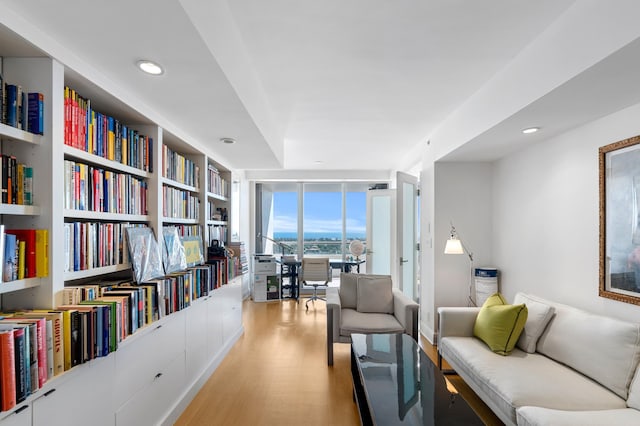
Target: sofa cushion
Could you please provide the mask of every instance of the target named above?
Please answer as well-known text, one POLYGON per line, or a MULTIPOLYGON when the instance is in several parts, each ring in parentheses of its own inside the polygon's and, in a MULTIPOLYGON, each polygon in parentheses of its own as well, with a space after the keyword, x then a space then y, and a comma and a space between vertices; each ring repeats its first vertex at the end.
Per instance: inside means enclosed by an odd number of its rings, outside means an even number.
POLYGON ((628 408, 624 409, 598 410, 572 411, 559 410, 528 406, 517 409, 517 422, 518 426, 545 426, 549 425, 558 426, 601 426, 605 425, 628 426, 636 426, 640 424, 640 411, 628 408))
POLYGON ((517 293, 514 299, 514 304, 520 304, 524 303, 527 307, 528 314, 524 329, 517 342, 517 347, 525 352, 532 353, 536 352, 536 343, 554 314, 555 309, 549 305, 536 300, 523 293, 517 293))
POLYGON ((350 273, 341 273, 340 278, 340 290, 339 290, 341 305, 342 307, 347 308, 356 309, 357 305, 357 293, 358 275, 350 273))
POLYGON ((393 314, 394 310, 391 276, 362 276, 358 278, 357 289, 357 311, 364 313, 374 313, 393 314))
POLYGON ((516 409, 522 406, 535 406, 565 410, 601 410, 627 408, 625 401, 614 393, 585 376, 549 358, 537 353, 529 354, 516 348, 508 357, 499 356, 488 349, 484 343, 477 339, 468 337, 444 337, 438 346, 442 355, 473 390, 496 412, 505 413, 514 425, 516 421, 516 409))
POLYGON ((640 324, 627 322, 604 316, 592 314, 563 304, 551 303, 555 310, 555 314, 537 343, 537 351, 586 375, 611 390, 624 399, 627 399, 630 384, 640 359, 640 324))
POLYGON ((640 366, 636 370, 634 377, 631 383, 629 388, 629 392, 627 400, 627 406, 635 409, 640 410, 640 366))
POLYGON ((508 355, 513 349, 524 327, 527 317, 527 308, 524 304, 518 305, 508 305, 500 293, 495 293, 486 300, 476 318, 473 331, 474 335, 486 343, 492 351, 502 355, 508 355))
POLYGON ((393 315, 377 313, 362 313, 352 309, 343 309, 341 311, 341 319, 340 334, 344 336, 349 336, 353 333, 362 333, 366 334, 377 333, 402 333, 404 328, 393 315))

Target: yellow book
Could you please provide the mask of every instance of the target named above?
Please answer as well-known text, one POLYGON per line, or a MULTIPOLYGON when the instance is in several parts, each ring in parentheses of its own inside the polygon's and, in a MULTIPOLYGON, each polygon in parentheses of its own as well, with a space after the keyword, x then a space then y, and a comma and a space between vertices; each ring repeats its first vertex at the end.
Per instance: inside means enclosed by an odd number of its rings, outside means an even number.
POLYGON ((24 205, 24 172, 25 164, 18 164, 17 167, 17 200, 16 200, 18 205, 24 205))
POLYGON ((20 280, 25 278, 25 264, 26 256, 25 252, 26 248, 26 242, 24 241, 19 241, 18 260, 18 279, 20 280))
POLYGON ((111 160, 115 160, 115 134, 113 130, 114 129, 109 129, 108 132, 108 159, 111 160))
POLYGON ((124 164, 128 164, 128 138, 127 140, 128 135, 125 128, 122 132, 121 145, 121 158, 122 156, 121 163, 124 164))
POLYGON ((64 359, 64 370, 66 371, 71 369, 71 310, 62 310, 63 320, 63 337, 64 359))
POLYGON ((36 259, 36 277, 47 277, 48 275, 49 262, 48 261, 48 229, 38 229, 35 231, 36 239, 35 237, 36 247, 35 253, 36 259))

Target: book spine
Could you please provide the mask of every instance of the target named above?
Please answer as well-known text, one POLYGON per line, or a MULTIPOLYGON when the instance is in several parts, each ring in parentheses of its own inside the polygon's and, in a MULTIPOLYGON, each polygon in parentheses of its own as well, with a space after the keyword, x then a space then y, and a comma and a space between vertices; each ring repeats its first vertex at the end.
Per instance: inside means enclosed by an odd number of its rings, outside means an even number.
POLYGON ((8 330, 0 333, 0 356, 1 406, 3 412, 11 409, 16 405, 16 387, 15 364, 15 351, 14 330, 8 330))

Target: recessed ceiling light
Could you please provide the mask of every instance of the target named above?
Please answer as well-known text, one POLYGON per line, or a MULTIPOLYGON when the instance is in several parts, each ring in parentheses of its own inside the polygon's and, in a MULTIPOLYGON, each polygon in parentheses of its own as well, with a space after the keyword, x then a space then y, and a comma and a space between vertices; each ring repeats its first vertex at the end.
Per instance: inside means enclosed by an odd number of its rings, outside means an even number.
POLYGON ((163 74, 164 71, 162 67, 158 64, 152 61, 146 60, 141 60, 137 62, 137 66, 144 72, 153 75, 159 75, 163 74))
POLYGON ((222 138, 219 140, 223 143, 228 144, 234 144, 236 143, 235 139, 231 138, 222 138))
POLYGON ((522 130, 522 133, 527 134, 535 133, 541 129, 538 127, 529 127, 531 128, 526 128, 522 130))

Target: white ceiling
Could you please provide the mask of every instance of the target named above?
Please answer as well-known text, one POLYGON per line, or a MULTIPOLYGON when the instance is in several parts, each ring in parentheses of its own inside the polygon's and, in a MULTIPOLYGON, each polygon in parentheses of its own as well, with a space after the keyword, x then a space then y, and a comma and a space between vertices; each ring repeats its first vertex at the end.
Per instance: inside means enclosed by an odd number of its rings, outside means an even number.
MULTIPOLYGON (((113 94, 177 136, 193 140, 221 158, 230 167, 240 169, 275 169, 390 170, 410 166, 420 159, 420 150, 437 127, 510 62, 575 2, 567 0, 402 0, 398 1, 380 0, 231 0, 153 0, 89 2, 85 0, 0 0, 0 21, 33 42, 43 50, 113 94), (145 76, 133 66, 141 58, 156 60, 167 69, 160 77, 145 76), (220 137, 236 138, 235 145, 221 145, 220 137)), ((496 148, 499 130, 494 129, 450 158, 491 160, 506 152, 496 148)), ((558 92, 530 107, 531 113, 562 104, 570 90, 558 92)), ((5 31, 0 27, 0 55, 16 54, 5 31)), ((615 105, 590 114, 600 115, 637 99, 635 94, 615 105)), ((504 126, 518 128, 520 121, 504 126)), ((569 124, 585 120, 581 115, 569 124)), ((104 103, 105 110, 116 107, 104 103)))

